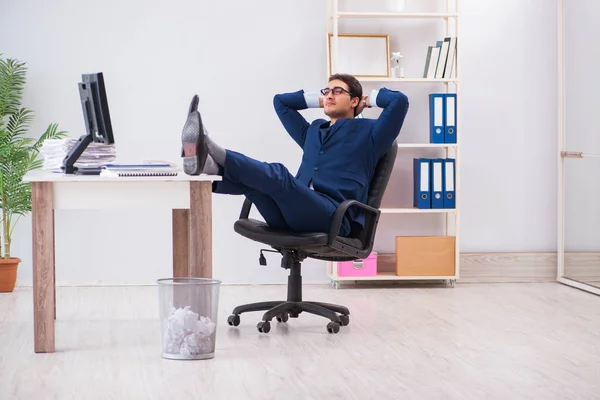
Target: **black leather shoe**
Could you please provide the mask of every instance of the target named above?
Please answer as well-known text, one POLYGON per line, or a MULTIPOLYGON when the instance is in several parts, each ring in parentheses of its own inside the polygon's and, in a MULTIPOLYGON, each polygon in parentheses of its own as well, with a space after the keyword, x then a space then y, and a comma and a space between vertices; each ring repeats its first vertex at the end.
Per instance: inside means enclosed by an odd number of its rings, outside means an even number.
POLYGON ((202 171, 208 155, 208 150, 205 141, 204 130, 200 114, 197 109, 199 101, 198 95, 194 95, 188 111, 188 117, 182 131, 182 155, 184 172, 189 175, 199 175, 202 171))

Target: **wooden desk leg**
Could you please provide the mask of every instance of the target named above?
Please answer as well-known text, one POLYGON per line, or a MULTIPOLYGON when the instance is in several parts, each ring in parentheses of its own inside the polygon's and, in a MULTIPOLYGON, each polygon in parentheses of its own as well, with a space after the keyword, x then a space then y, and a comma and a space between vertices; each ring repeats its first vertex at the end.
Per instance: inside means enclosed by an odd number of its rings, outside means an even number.
POLYGON ((191 277, 212 278, 212 181, 195 181, 190 183, 190 202, 189 225, 189 274, 191 277))
POLYGON ((54 218, 53 195, 53 182, 33 182, 32 187, 32 221, 33 243, 33 284, 34 306, 34 347, 36 353, 55 352, 55 280, 54 249, 54 218))
POLYGON ((173 251, 173 277, 189 277, 189 209, 174 209, 172 215, 172 229, 173 251))

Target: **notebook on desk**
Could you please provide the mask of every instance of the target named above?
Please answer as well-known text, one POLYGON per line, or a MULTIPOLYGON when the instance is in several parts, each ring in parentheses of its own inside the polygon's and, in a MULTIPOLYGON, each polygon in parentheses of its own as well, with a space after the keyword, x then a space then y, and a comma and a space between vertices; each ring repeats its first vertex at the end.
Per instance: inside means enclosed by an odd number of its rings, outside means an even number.
POLYGON ((109 164, 105 165, 100 175, 105 176, 133 177, 148 176, 178 176, 178 167, 175 165, 167 163, 144 163, 142 164, 109 164))

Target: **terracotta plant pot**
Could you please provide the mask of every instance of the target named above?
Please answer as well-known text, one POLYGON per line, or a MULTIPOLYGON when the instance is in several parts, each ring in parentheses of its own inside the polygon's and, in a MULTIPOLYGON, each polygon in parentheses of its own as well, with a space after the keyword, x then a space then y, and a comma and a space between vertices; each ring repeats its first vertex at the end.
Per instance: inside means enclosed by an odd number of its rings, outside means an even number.
POLYGON ((13 292, 15 286, 17 275, 17 268, 22 259, 12 257, 14 258, 0 258, 0 293, 13 292))

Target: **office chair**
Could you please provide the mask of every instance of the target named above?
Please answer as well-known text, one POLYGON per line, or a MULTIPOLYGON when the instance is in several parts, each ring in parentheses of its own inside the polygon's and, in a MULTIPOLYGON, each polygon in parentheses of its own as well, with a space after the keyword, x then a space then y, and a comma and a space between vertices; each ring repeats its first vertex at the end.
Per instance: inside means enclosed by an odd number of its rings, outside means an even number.
POLYGON ((302 300, 301 262, 307 258, 339 262, 365 258, 371 253, 380 214, 379 208, 395 162, 397 151, 397 143, 395 140, 390 149, 379 161, 370 184, 367 205, 351 199, 343 201, 336 210, 329 232, 300 233, 274 229, 270 227, 264 222, 248 218, 252 203, 249 199, 245 199, 239 218, 234 225, 234 231, 252 240, 269 245, 275 250, 261 249, 259 261, 261 265, 267 265, 262 251, 278 252, 282 254, 281 267, 289 270, 287 293, 287 301, 270 301, 236 306, 228 318, 229 326, 239 326, 241 313, 256 311, 266 311, 257 326, 259 332, 266 333, 270 332, 270 322, 274 317, 279 322, 287 322, 288 318, 296 318, 303 312, 319 315, 330 320, 327 326, 328 333, 339 333, 340 327, 349 325, 349 310, 345 306, 302 300), (349 237, 338 236, 344 215, 351 206, 365 209, 365 226, 359 230, 354 226, 349 237))

